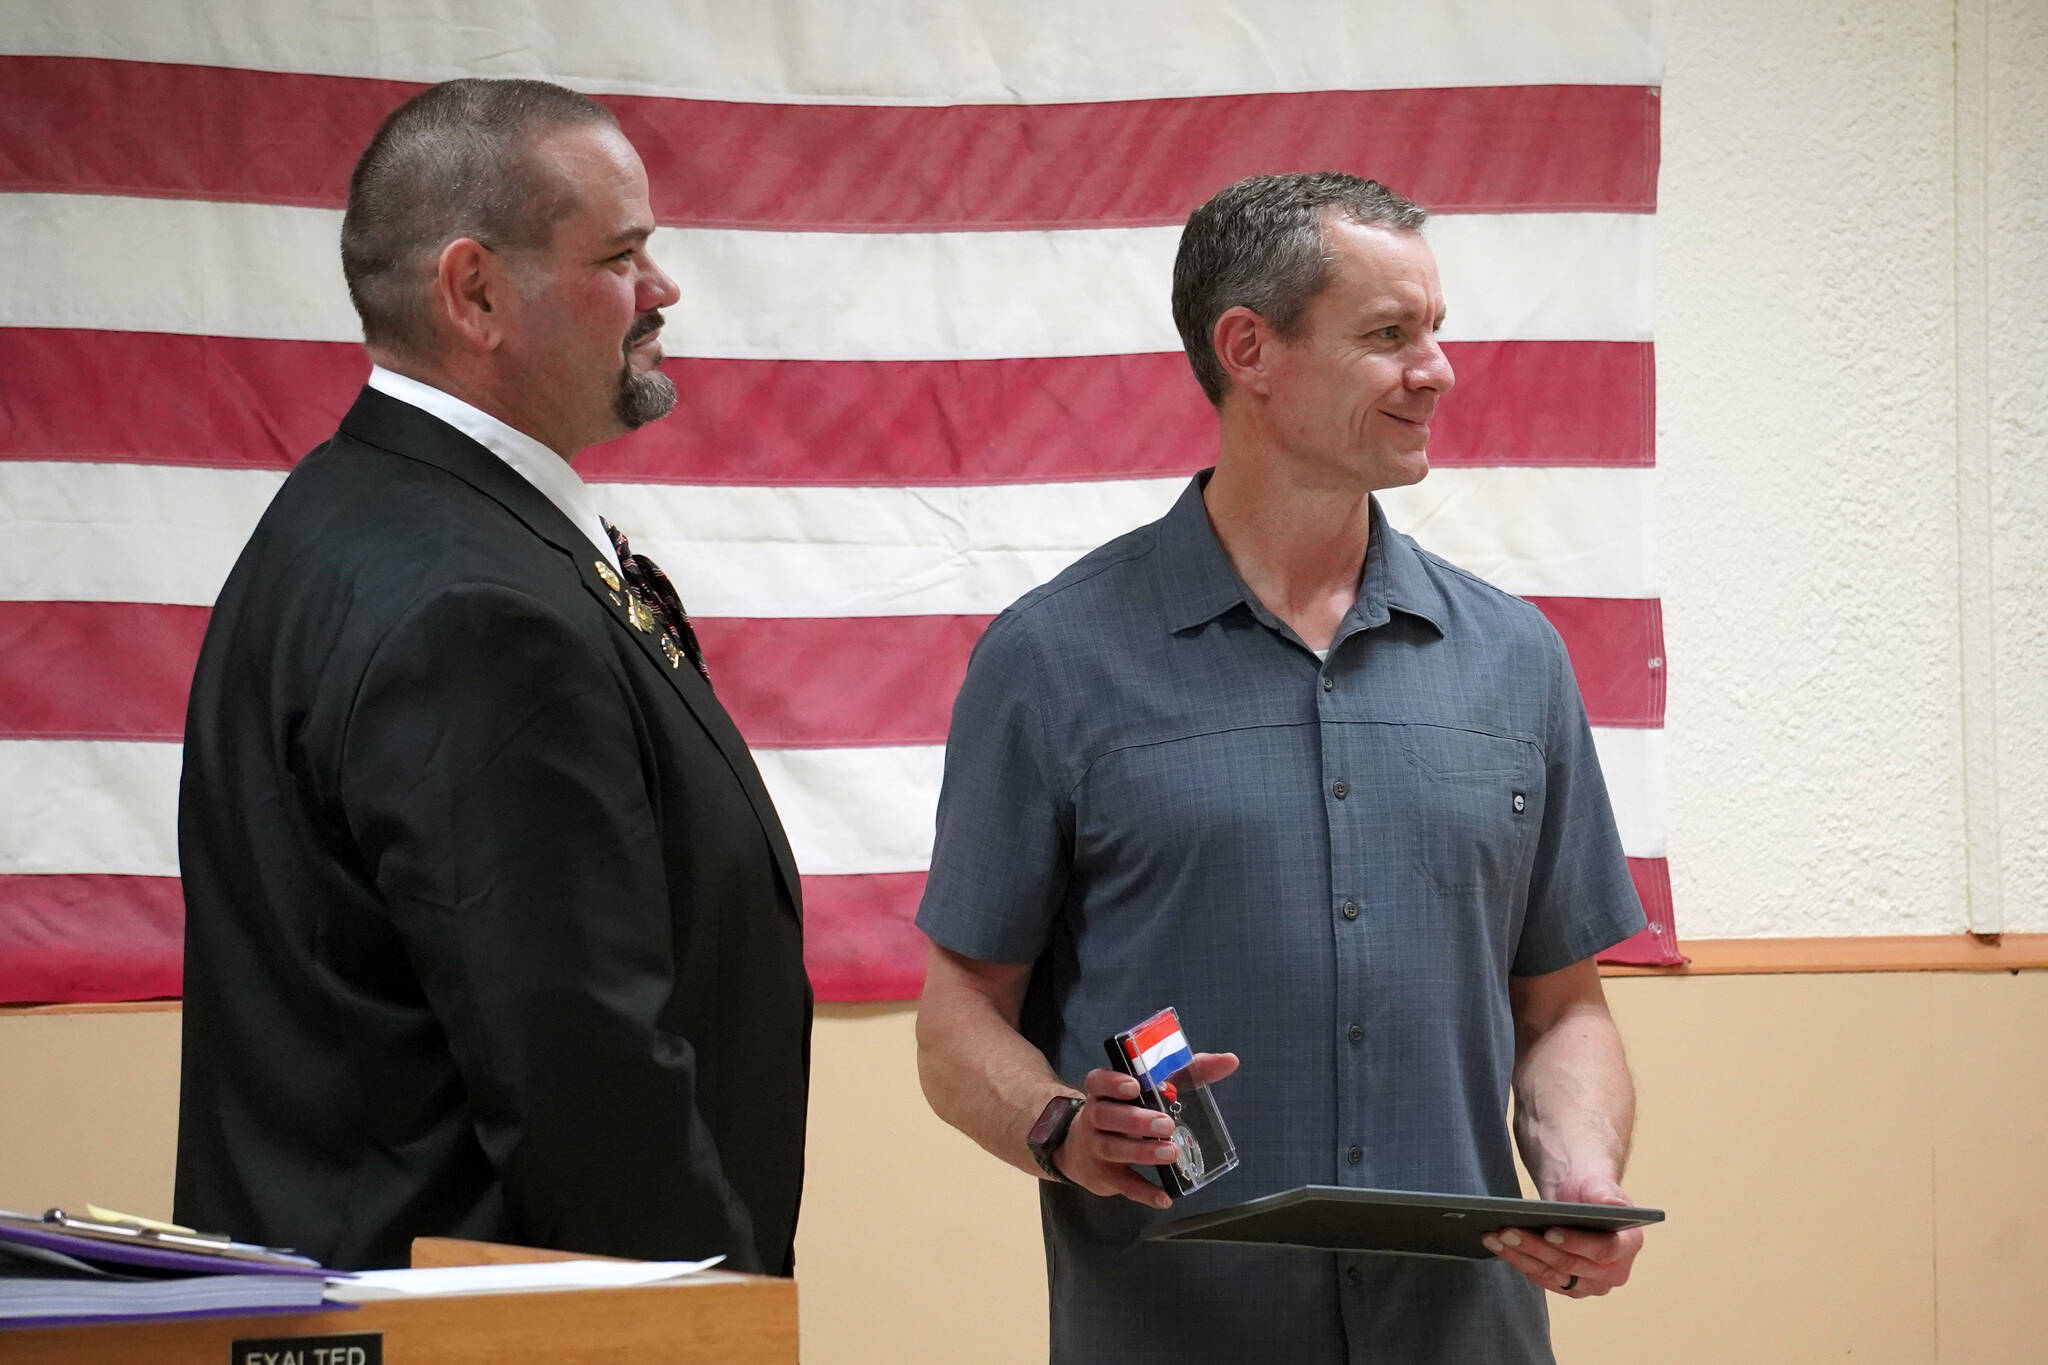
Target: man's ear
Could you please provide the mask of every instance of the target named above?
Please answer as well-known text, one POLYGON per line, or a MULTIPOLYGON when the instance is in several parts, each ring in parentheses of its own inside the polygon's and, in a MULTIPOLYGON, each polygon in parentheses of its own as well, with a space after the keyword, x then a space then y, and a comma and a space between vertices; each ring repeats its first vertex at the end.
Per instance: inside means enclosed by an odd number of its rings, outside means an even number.
POLYGON ((502 259, 474 239, 465 237, 448 242, 437 259, 431 295, 439 326, 446 328, 456 345, 475 350, 494 351, 503 340, 512 285, 502 259))
POLYGON ((1227 310, 1217 319, 1211 335, 1211 343, 1219 363, 1229 380, 1231 388, 1263 395, 1270 393, 1269 361, 1276 338, 1269 323, 1258 313, 1240 304, 1227 310))

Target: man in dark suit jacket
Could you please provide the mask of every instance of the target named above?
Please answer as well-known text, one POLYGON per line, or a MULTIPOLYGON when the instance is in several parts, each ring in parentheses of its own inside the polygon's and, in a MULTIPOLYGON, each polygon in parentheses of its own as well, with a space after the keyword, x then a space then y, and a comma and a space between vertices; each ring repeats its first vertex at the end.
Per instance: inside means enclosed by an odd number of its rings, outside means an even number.
POLYGON ((175 1209, 179 1221, 302 1250, 340 1268, 405 1264, 411 1237, 436 1233, 652 1259, 725 1255, 732 1269, 790 1274, 803 1153, 811 999, 801 960, 798 877, 783 831, 747 749, 716 697, 668 581, 612 540, 567 459, 669 410, 675 393, 658 369, 660 312, 678 293, 645 252, 653 222, 639 158, 600 105, 542 82, 456 81, 424 92, 389 117, 354 172, 343 234, 344 263, 376 370, 335 437, 295 468, 259 525, 216 604, 192 690, 179 813, 188 938, 183 1080, 175 1209))

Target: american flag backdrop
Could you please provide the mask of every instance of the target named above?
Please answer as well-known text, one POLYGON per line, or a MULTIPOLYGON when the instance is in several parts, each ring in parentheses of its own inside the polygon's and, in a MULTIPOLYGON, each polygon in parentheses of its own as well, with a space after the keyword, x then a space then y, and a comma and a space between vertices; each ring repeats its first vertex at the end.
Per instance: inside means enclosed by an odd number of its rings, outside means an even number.
POLYGON ((1342 169, 1379 178, 1431 208, 1459 385, 1436 419, 1430 478, 1383 496, 1391 519, 1427 547, 1538 603, 1569 645, 1651 930, 1615 951, 1623 961, 1675 961, 1664 824, 1662 636, 1654 559, 1652 279, 1662 0, 610 0, 0 0, 0 1001, 130 999, 178 994, 182 943, 174 816, 185 694, 210 605, 251 527, 295 459, 328 436, 369 370, 339 272, 337 238, 348 169, 382 115, 423 84, 460 75, 544 75, 603 98, 647 162, 660 229, 651 250, 683 290, 662 336, 681 402, 673 417, 578 460, 603 512, 668 569, 692 609, 721 694, 755 751, 804 871, 809 965, 824 1000, 900 999, 917 992, 924 948, 911 922, 927 864, 949 707, 973 642, 994 612, 1095 545, 1160 514, 1214 450, 1215 423, 1179 351, 1167 294, 1179 223, 1216 188, 1255 171, 1342 169))

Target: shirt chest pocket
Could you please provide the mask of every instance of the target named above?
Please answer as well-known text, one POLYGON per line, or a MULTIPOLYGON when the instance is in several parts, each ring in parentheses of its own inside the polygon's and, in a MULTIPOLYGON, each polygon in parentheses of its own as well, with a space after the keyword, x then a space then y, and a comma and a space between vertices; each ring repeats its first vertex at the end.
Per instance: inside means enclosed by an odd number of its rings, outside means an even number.
POLYGON ((1488 896, 1519 894, 1544 808, 1542 753, 1534 743, 1473 731, 1434 725, 1408 725, 1399 734, 1402 755, 1413 775, 1415 798, 1411 808, 1419 871, 1445 892, 1481 892, 1488 896))

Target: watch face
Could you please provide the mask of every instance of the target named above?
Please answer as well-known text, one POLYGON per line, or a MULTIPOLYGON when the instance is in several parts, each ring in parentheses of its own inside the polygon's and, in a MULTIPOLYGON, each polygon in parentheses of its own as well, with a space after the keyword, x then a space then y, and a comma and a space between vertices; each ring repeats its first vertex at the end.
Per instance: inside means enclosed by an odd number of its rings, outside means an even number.
POLYGON ((1027 1136, 1027 1145, 1037 1151, 1046 1151, 1057 1146, 1082 1103, 1072 1097, 1061 1096, 1051 1101, 1041 1113, 1027 1136))

